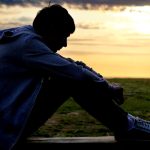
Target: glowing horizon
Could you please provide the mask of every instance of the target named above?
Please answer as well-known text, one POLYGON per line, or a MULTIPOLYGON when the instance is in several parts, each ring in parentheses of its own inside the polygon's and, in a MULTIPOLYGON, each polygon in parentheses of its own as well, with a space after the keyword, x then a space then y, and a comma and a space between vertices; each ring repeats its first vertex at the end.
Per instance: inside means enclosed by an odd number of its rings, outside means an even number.
POLYGON ((70 11, 74 17, 76 21, 77 26, 77 30, 75 34, 70 37, 69 43, 68 47, 64 49, 61 53, 65 55, 73 57, 75 59, 83 60, 93 67, 96 70, 106 77, 123 77, 150 78, 150 46, 149 42, 150 38, 150 17, 149 19, 150 7, 148 6, 143 6, 141 7, 132 7, 116 8, 112 10, 99 9, 97 10, 74 10, 70 11), (72 53, 70 52, 72 49, 72 53))
MULTIPOLYGON (((124 7, 116 7, 107 11, 102 5, 99 9, 95 9, 89 10, 73 8, 63 5, 68 8, 69 13, 73 16, 76 26, 76 30, 74 34, 72 34, 68 40, 68 47, 58 52, 64 55, 62 56, 71 57, 77 60, 82 60, 106 77, 125 77, 150 78, 150 28, 150 19, 149 15, 150 11, 150 6, 124 7)), ((10 27, 17 25, 31 24, 33 19, 37 12, 41 7, 36 7, 32 6, 28 7, 13 6, 8 8, 5 6, 0 9, 1 18, 0 19, 0 28, 10 27)))

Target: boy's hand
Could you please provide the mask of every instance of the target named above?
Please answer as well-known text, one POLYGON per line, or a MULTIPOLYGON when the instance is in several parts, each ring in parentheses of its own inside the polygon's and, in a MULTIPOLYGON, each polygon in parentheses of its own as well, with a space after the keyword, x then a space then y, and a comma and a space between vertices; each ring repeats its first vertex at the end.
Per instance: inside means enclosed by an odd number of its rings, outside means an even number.
POLYGON ((114 83, 110 85, 112 89, 112 97, 115 102, 120 105, 124 103, 124 101, 123 88, 118 84, 114 83))

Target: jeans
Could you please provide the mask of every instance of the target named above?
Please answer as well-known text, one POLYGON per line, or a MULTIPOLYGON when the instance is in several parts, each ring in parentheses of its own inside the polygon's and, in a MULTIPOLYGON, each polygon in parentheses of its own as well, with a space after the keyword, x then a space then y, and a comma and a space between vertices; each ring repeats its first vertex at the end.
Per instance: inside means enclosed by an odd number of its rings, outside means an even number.
POLYGON ((96 83, 76 81, 68 80, 70 81, 62 80, 50 79, 52 80, 45 80, 43 84, 43 86, 37 98, 36 103, 27 122, 26 126, 22 135, 21 139, 24 139, 29 136, 47 121, 57 110, 69 97, 71 97, 84 109, 91 115, 106 126, 107 127, 114 132, 119 132, 123 130, 126 130, 128 125, 127 115, 128 113, 123 110, 120 106, 113 102, 107 90, 104 89, 96 83))

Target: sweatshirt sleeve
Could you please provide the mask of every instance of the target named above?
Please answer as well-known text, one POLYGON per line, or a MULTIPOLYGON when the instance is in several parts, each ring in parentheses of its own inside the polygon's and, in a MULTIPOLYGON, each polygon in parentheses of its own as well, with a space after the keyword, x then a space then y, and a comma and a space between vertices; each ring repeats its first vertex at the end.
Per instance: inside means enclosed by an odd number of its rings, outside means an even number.
POLYGON ((26 67, 30 68, 39 72, 39 73, 48 74, 48 75, 60 78, 65 78, 77 80, 86 81, 90 81, 100 82, 108 86, 108 84, 106 80, 102 77, 99 77, 95 74, 89 70, 80 65, 77 65, 76 63, 68 61, 67 59, 58 54, 53 52, 38 38, 32 37, 34 38, 32 38, 26 42, 25 47, 23 51, 24 51, 22 55, 22 60, 26 67))

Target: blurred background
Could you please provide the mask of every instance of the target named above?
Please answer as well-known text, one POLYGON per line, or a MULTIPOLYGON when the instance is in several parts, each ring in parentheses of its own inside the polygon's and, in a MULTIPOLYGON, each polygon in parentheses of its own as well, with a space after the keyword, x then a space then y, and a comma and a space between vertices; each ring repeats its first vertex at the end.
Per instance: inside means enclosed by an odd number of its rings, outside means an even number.
MULTIPOLYGON (((75 33, 70 36, 68 40, 68 47, 62 49, 59 53, 66 57, 70 57, 76 60, 82 60, 105 77, 108 78, 150 78, 150 0, 63 0, 65 1, 57 0, 51 0, 51 4, 56 3, 63 5, 67 9, 74 19, 76 25, 76 29, 75 33)), ((0 30, 3 29, 12 27, 32 24, 33 19, 37 13, 41 8, 49 5, 50 0, 0 0, 0 30)))

